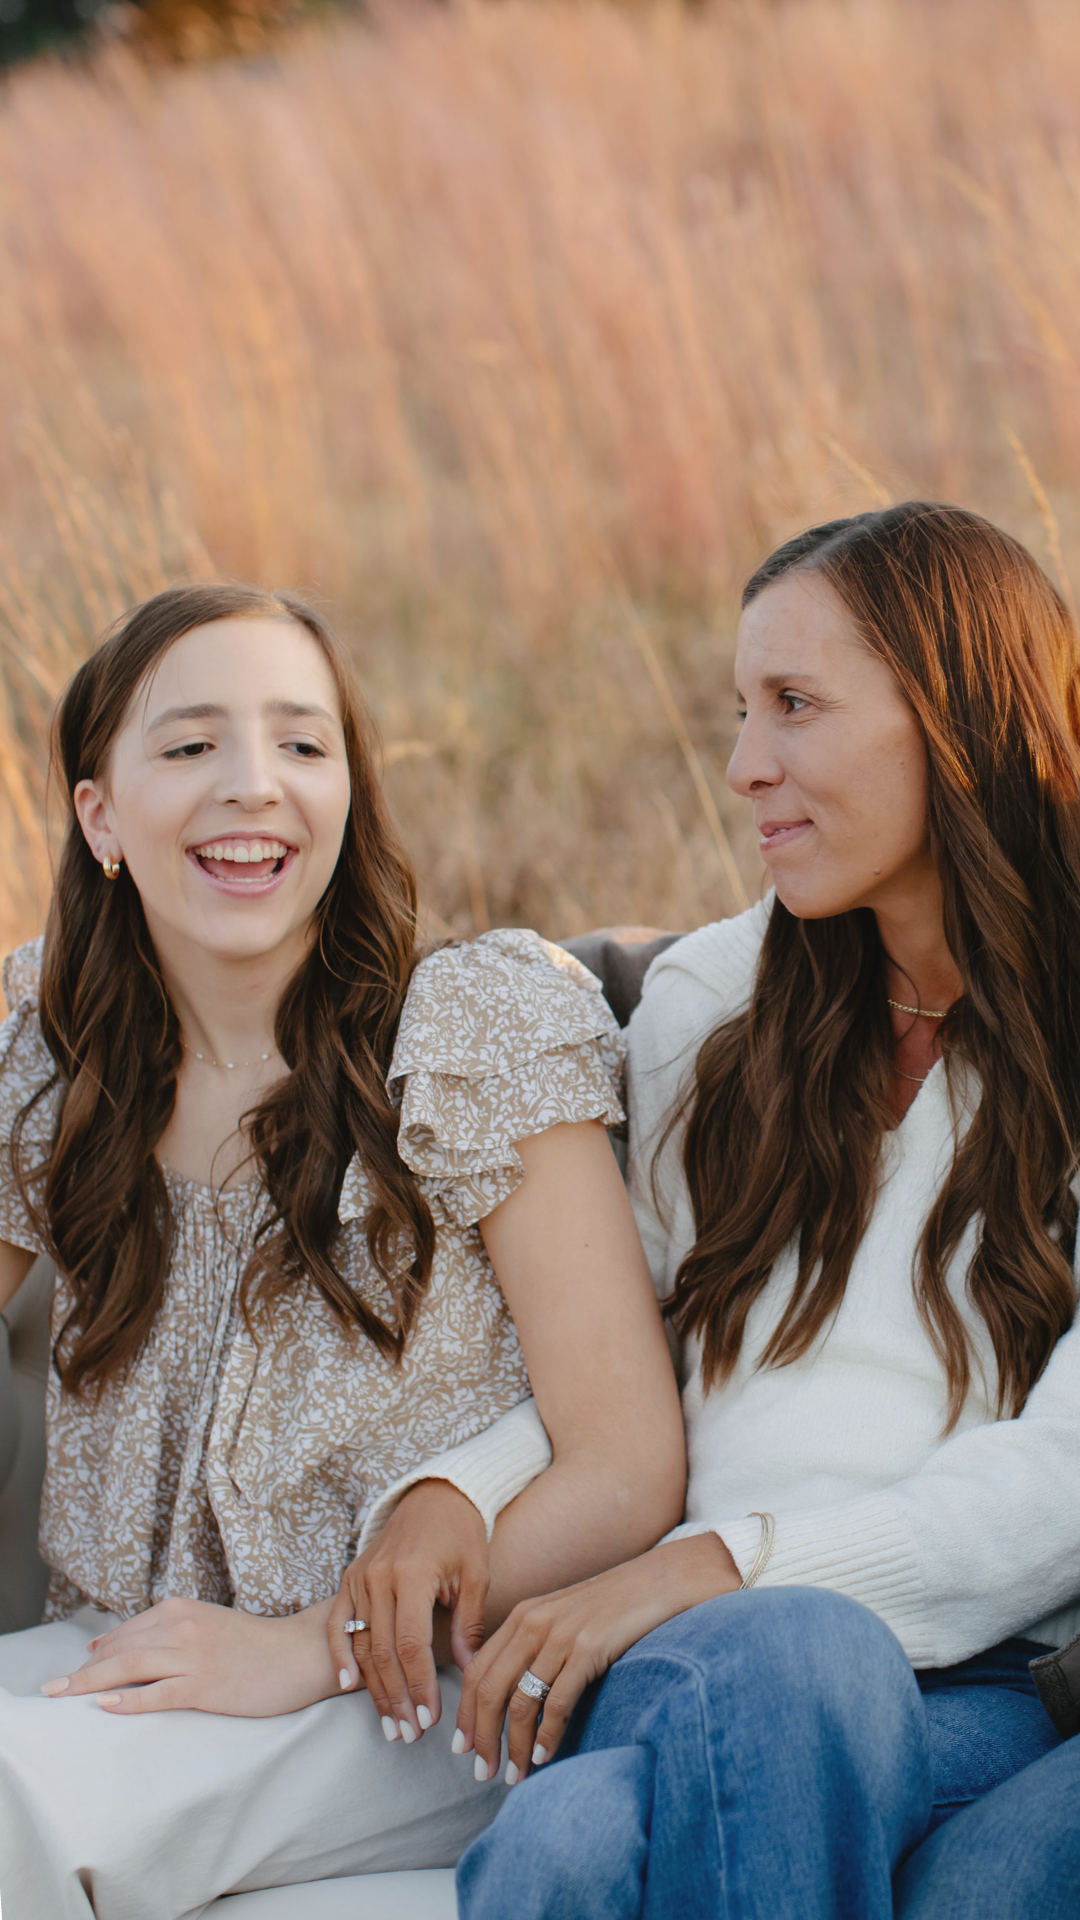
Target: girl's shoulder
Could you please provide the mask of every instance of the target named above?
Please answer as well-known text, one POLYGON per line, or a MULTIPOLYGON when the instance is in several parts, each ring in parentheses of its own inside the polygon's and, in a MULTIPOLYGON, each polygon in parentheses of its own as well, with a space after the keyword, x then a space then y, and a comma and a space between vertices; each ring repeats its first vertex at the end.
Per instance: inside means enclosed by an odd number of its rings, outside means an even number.
POLYGON ((38 1016, 39 990, 44 941, 40 936, 16 949, 5 958, 0 969, 0 980, 8 1009, 8 1016, 0 1025, 0 1107, 5 1117, 12 1098, 17 1097, 20 1106, 55 1078, 55 1065, 44 1040, 38 1016))
POLYGON ((434 952, 419 964, 409 987, 388 1080, 400 1108, 399 1151, 445 1215, 459 1226, 470 1226, 507 1198, 524 1176, 516 1143, 557 1125, 591 1120, 617 1126, 623 1119, 620 1097, 624 1052, 623 1037, 594 976, 573 957, 530 931, 504 929, 434 952))
POLYGON ((619 1028, 604 998, 600 982, 575 958, 530 930, 504 929, 441 948, 421 961, 415 971, 405 1001, 389 1077, 391 1082, 417 1069, 473 1078, 505 1073, 551 1050, 601 1041, 614 1066, 621 1064, 623 1050, 619 1028))

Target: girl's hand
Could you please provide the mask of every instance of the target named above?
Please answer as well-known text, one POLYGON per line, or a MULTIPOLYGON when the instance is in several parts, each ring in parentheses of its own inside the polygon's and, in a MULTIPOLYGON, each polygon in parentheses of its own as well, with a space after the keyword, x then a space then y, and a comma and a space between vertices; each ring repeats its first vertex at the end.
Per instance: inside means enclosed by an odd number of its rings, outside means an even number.
POLYGON ((421 1482, 404 1496, 375 1542, 347 1569, 329 1614, 327 1630, 330 1654, 342 1691, 363 1683, 371 1695, 387 1739, 413 1741, 440 1718, 441 1702, 433 1650, 434 1612, 437 1605, 450 1610, 449 1650, 458 1667, 465 1668, 483 1639, 483 1614, 488 1585, 488 1547, 483 1519, 471 1501, 445 1480, 421 1482), (350 1618, 367 1622, 364 1631, 348 1635, 343 1629, 350 1618))
POLYGON ((114 1713, 148 1712, 184 1708, 248 1717, 262 1717, 291 1712, 338 1691, 335 1673, 327 1654, 325 1630, 329 1601, 296 1615, 273 1619, 195 1600, 174 1598, 153 1606, 89 1643, 90 1660, 74 1673, 45 1683, 40 1690, 53 1698, 95 1694, 100 1705, 114 1713))
POLYGON ((494 1778, 500 1763, 503 1722, 509 1707, 509 1762, 505 1779, 511 1785, 555 1754, 582 1691, 645 1634, 685 1609, 742 1586, 741 1574, 719 1536, 709 1533, 658 1546, 635 1560, 554 1594, 520 1603, 466 1670, 454 1744, 455 1752, 475 1750, 477 1779, 494 1778), (527 1697, 517 1684, 527 1670, 552 1688, 543 1702, 527 1697))

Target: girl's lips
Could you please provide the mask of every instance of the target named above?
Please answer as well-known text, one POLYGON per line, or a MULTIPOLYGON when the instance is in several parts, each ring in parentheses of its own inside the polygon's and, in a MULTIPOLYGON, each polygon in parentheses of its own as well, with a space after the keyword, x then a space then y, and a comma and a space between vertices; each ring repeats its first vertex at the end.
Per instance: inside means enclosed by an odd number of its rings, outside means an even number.
POLYGON ((203 878, 218 891, 237 898, 262 898, 276 889, 296 857, 296 849, 290 847, 282 858, 245 863, 218 861, 189 848, 187 856, 203 878))
POLYGON ((759 830, 760 834, 759 845, 765 858, 771 852, 789 845, 812 826, 812 821, 804 819, 800 821, 780 823, 772 827, 764 827, 759 830))

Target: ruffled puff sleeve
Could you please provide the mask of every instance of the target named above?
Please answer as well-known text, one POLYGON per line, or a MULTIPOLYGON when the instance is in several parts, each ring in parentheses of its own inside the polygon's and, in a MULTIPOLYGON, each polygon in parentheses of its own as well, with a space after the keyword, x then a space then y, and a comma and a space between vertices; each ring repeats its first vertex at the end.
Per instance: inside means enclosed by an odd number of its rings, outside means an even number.
POLYGON ((597 1119, 612 1127, 624 1119, 620 1096, 625 1056, 623 1037, 594 976, 570 955, 528 930, 500 930, 434 953, 417 966, 406 1000, 387 1082, 400 1106, 399 1152, 450 1221, 468 1227, 494 1210, 519 1184, 525 1173, 515 1143, 562 1123, 597 1119))
POLYGON ((41 1096, 26 1117, 21 1130, 21 1157, 30 1176, 43 1164, 51 1145, 59 1094, 54 1063, 42 1037, 37 1010, 43 941, 39 938, 17 949, 4 960, 0 976, 9 1014, 0 1026, 0 1239, 38 1255, 45 1249, 19 1190, 12 1161, 12 1136, 19 1114, 36 1094, 41 1096))

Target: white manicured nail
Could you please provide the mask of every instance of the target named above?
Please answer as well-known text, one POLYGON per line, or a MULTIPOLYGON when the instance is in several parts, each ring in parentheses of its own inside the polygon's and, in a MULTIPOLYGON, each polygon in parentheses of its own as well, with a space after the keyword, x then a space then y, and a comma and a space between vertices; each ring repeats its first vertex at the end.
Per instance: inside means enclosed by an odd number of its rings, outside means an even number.
POLYGON ((516 1785, 520 1777, 518 1766, 510 1760, 507 1765, 505 1772, 505 1782, 508 1787, 512 1787, 516 1785))
POLYGON ((406 1744, 413 1744, 417 1738, 416 1731, 409 1721, 402 1719, 399 1723, 401 1737, 406 1744))
POLYGON ((381 1716, 381 1724, 386 1740, 392 1743, 400 1737, 396 1722, 388 1716, 381 1716))
POLYGON ((532 1764, 537 1767, 541 1766, 548 1760, 549 1756, 547 1751, 541 1744, 537 1743, 534 1748, 532 1755, 532 1764))
POLYGON ((466 1749, 465 1744, 465 1735, 459 1727, 454 1733, 451 1744, 451 1750, 453 1754, 460 1755, 464 1753, 466 1749))
POLYGON ((425 1704, 421 1703, 416 1708, 417 1719, 422 1730, 427 1731, 433 1724, 433 1717, 430 1711, 425 1704))
POLYGON ((487 1782, 489 1779, 489 1773, 488 1764, 479 1753, 477 1754, 474 1763, 474 1776, 477 1782, 487 1782))
POLYGON ((339 1670, 339 1684, 342 1690, 348 1690, 352 1684, 351 1676, 347 1670, 343 1668, 339 1670))

